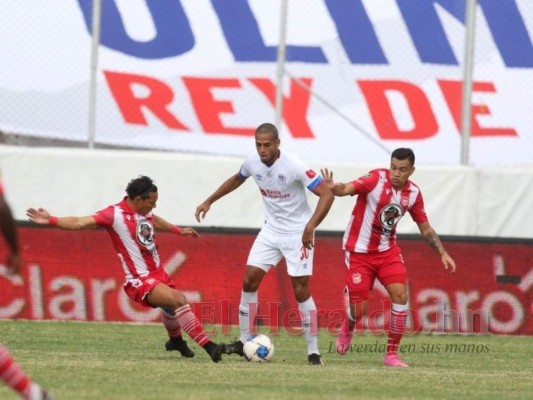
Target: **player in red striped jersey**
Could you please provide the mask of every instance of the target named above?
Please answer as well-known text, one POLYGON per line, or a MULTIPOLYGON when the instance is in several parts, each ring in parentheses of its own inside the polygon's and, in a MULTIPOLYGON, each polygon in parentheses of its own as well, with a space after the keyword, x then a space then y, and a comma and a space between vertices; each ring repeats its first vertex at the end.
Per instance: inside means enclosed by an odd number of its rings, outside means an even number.
POLYGON ((74 230, 104 227, 110 236, 125 274, 126 279, 124 290, 131 299, 147 307, 160 307, 163 311, 163 323, 170 339, 164 344, 167 350, 177 350, 185 357, 194 357, 194 353, 183 340, 181 332, 183 330, 197 343, 204 348, 214 362, 221 361, 221 355, 225 348, 223 344, 216 344, 209 339, 182 292, 177 290, 175 284, 161 266, 155 234, 155 230, 173 232, 179 235, 196 237, 200 235, 192 228, 180 228, 152 213, 158 199, 157 187, 149 177, 141 176, 130 181, 126 189, 127 196, 120 202, 97 212, 93 215, 80 217, 52 217, 47 210, 30 208, 26 213, 30 221, 40 224, 46 224, 65 229, 74 230))
MULTIPOLYGON (((0 378, 9 386, 14 390, 19 393, 22 398, 32 400, 42 400, 51 399, 51 396, 37 384, 33 382, 29 376, 16 364, 13 358, 7 349, 0 345, 0 378)), ((0 179, 0 229, 7 244, 9 252, 5 264, 8 273, 18 274, 22 266, 22 259, 19 250, 19 245, 15 222, 13 218, 11 210, 4 197, 2 183, 0 179)))
POLYGON ((409 366, 399 359, 397 352, 400 341, 405 329, 408 295, 406 285, 406 271, 401 252, 396 242, 396 226, 403 215, 408 212, 417 224, 423 238, 441 257, 441 262, 452 274, 456 268, 455 263, 443 246, 436 232, 430 225, 425 211, 423 198, 420 189, 408 178, 414 173, 415 154, 410 148, 399 148, 392 152, 390 169, 376 169, 353 181, 345 183, 334 183, 333 173, 327 169, 320 171, 335 196, 358 195, 357 200, 343 238, 343 248, 346 253, 345 290, 348 295, 349 305, 346 310, 347 318, 343 319, 342 328, 336 343, 338 353, 344 355, 349 349, 355 325, 366 312, 369 294, 376 278, 383 284, 389 294, 392 304, 390 328, 384 364, 388 366, 405 367, 409 366))

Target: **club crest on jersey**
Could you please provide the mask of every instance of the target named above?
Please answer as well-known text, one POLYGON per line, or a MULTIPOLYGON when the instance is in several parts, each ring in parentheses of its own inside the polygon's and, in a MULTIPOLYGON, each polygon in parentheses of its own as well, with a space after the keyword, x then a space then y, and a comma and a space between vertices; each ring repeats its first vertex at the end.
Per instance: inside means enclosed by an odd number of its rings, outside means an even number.
POLYGON ((145 246, 151 246, 154 242, 154 228, 148 221, 144 220, 139 222, 137 226, 137 239, 141 244, 145 246))
POLYGON ((399 204, 391 203, 386 206, 380 211, 379 215, 380 221, 383 227, 390 229, 394 227, 403 215, 403 208, 399 204))
POLYGON ((352 280, 353 284, 357 284, 361 283, 362 279, 361 274, 357 272, 352 274, 352 280))
POLYGON ((280 174, 279 176, 278 174, 278 183, 282 185, 286 184, 286 177, 284 175, 280 174))

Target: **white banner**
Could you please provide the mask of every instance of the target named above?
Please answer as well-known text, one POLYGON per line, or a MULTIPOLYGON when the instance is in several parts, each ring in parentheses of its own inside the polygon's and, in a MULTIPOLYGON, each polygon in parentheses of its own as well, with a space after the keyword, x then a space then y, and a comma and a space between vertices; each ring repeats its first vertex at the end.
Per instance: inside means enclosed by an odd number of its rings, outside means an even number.
MULTIPOLYGON (((465 0, 417 0, 289 0, 284 108, 281 130, 282 146, 309 160, 379 164, 395 147, 411 147, 416 151, 418 164, 458 165, 461 151, 460 117, 465 27, 465 0)), ((254 149, 252 136, 255 126, 274 119, 277 51, 280 13, 280 0, 103 0, 98 74, 96 144, 242 157, 254 149)), ((88 141, 88 108, 91 42, 92 2, 87 0, 42 2, 19 0, 2 3, 0 46, 0 130, 8 133, 81 142, 88 141)), ((533 2, 528 0, 479 1, 477 7, 470 163, 477 166, 533 163, 533 103, 530 96, 533 91, 533 2)))

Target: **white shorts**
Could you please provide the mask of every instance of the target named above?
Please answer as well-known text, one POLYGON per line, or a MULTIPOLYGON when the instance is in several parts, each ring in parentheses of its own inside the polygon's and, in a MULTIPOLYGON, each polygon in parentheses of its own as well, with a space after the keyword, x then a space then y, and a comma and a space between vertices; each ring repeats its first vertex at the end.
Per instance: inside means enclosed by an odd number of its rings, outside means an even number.
POLYGON ((302 243, 302 234, 284 235, 275 234, 271 232, 262 229, 255 240, 248 256, 247 265, 258 267, 267 272, 273 267, 275 267, 284 257, 286 262, 288 275, 296 277, 301 276, 311 276, 313 271, 313 261, 314 249, 309 250, 304 247, 302 243))

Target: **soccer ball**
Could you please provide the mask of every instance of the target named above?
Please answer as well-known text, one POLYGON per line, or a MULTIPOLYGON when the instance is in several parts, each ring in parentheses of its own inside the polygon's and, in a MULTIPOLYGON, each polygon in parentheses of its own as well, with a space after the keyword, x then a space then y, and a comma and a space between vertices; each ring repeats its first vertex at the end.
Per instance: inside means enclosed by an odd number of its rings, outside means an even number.
POLYGON ((243 346, 244 357, 247 361, 258 362, 267 362, 271 359, 274 354, 274 345, 270 338, 263 334, 255 334, 248 337, 243 346))

